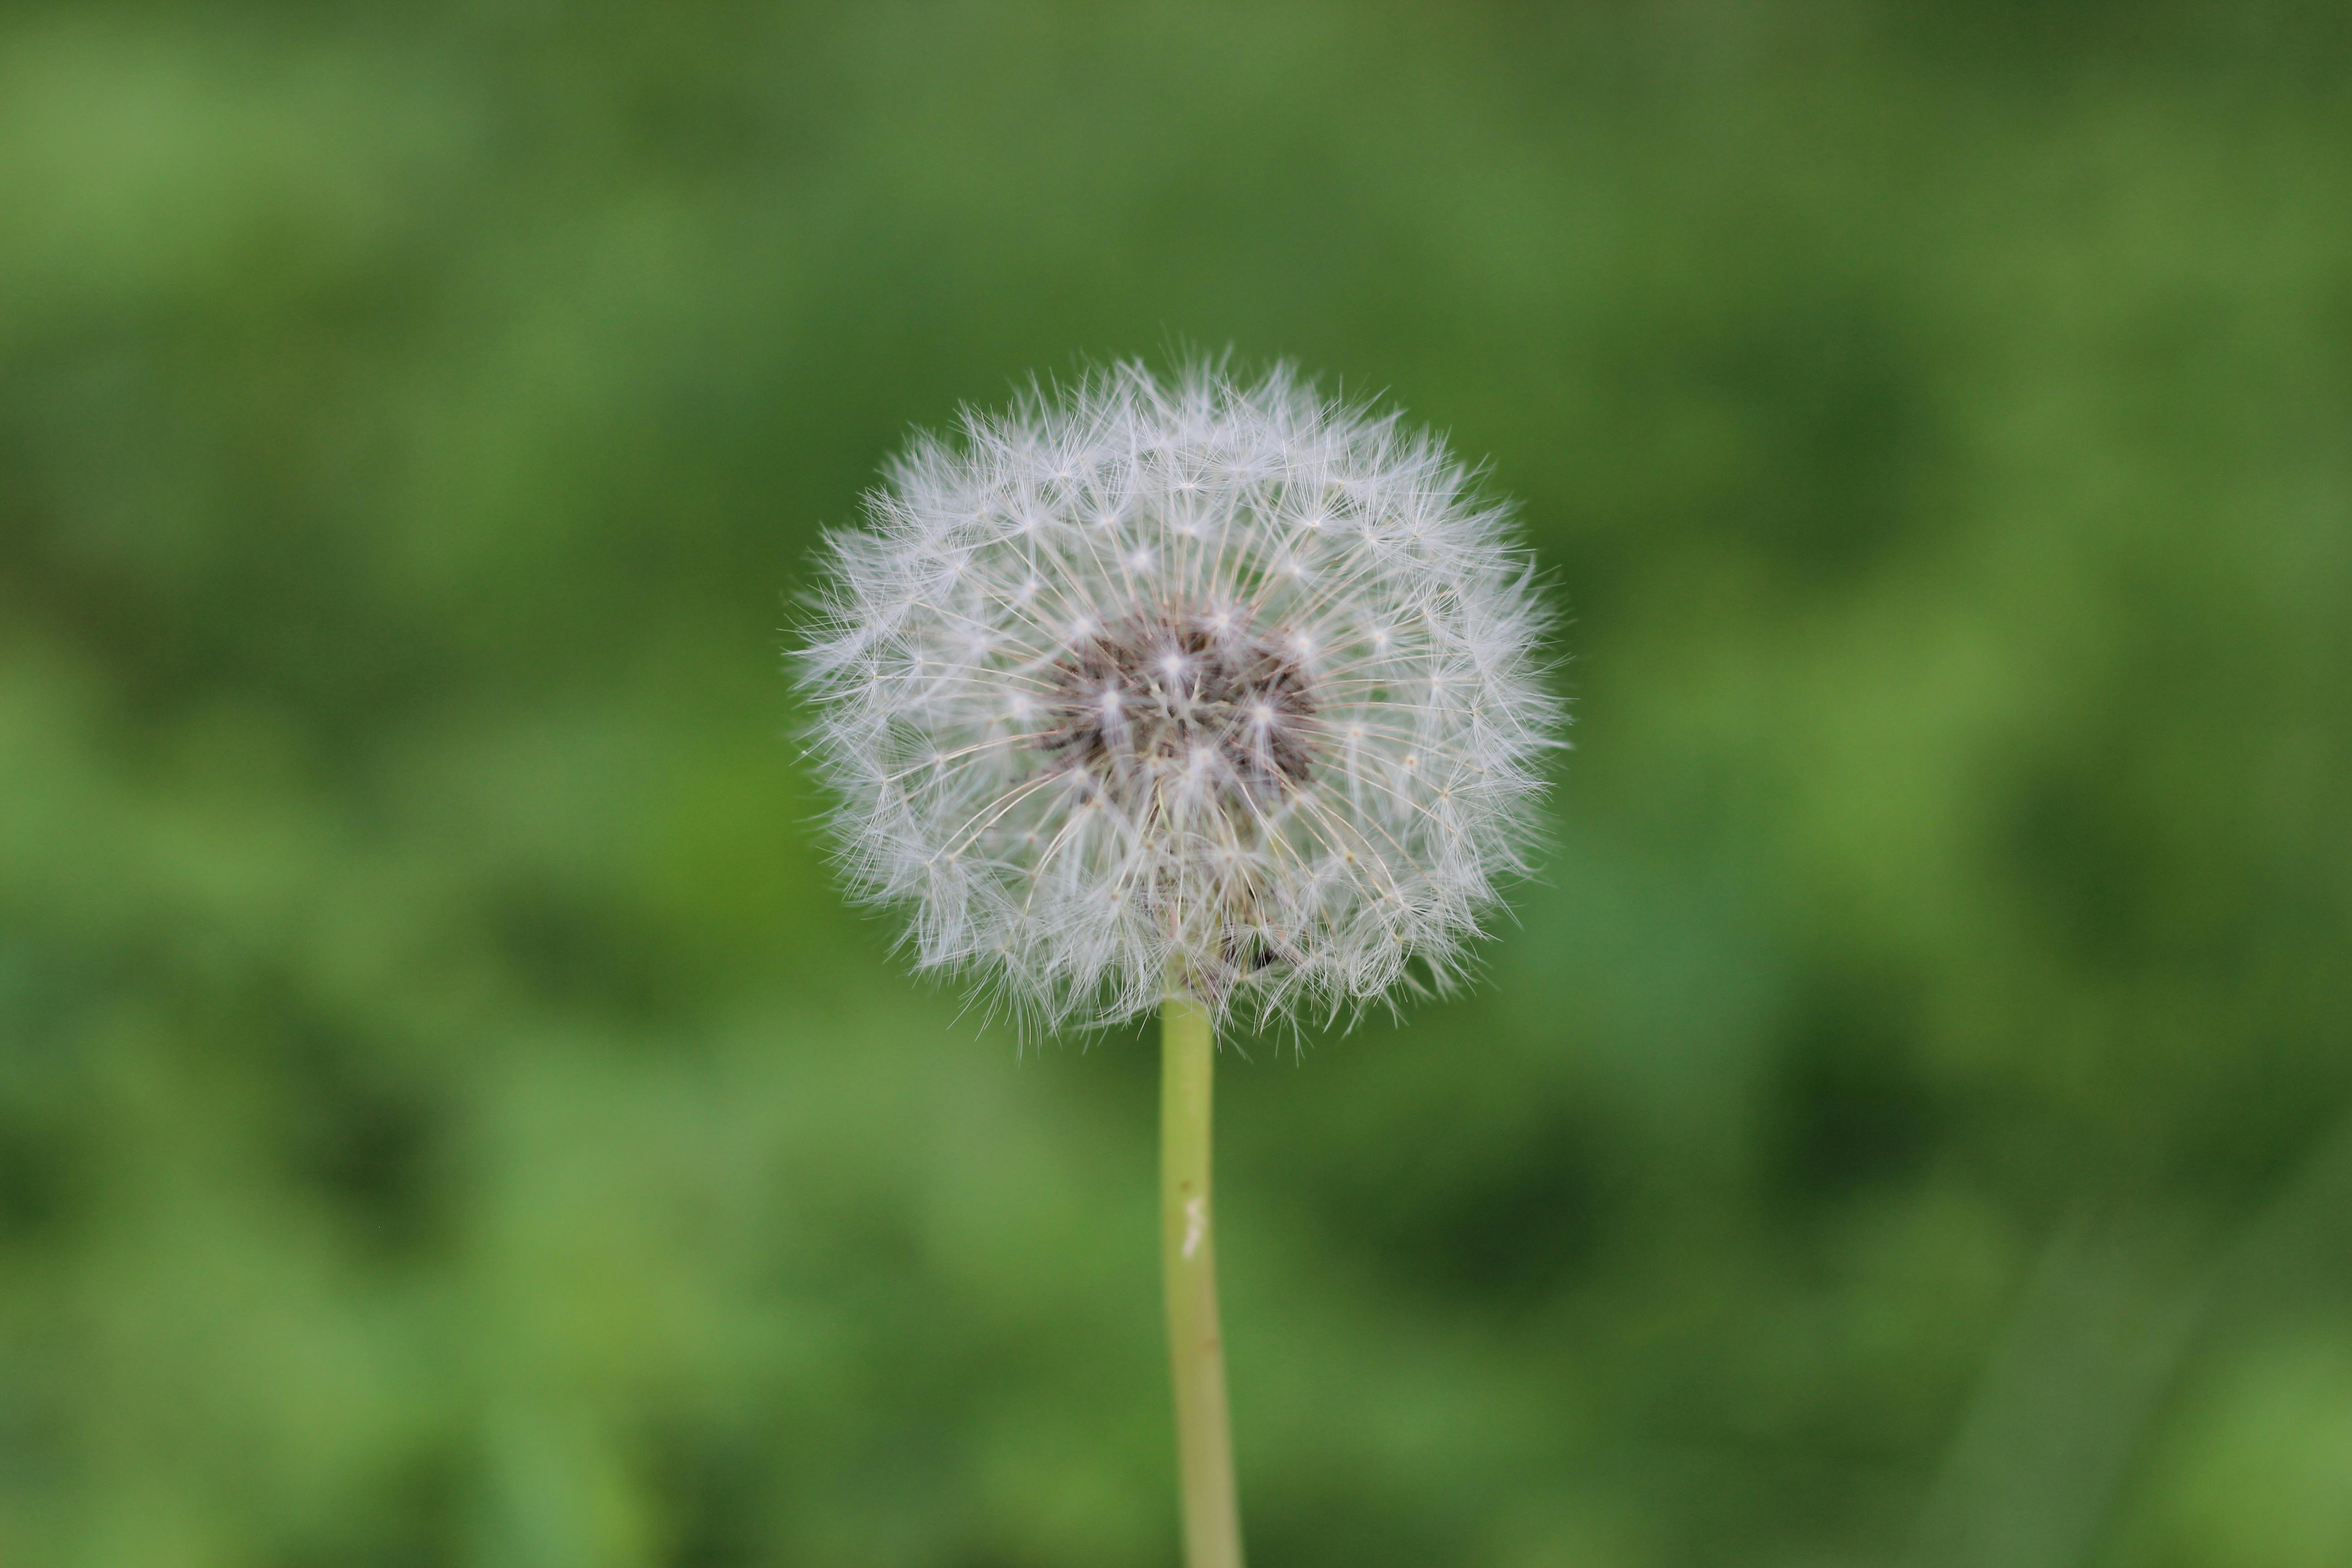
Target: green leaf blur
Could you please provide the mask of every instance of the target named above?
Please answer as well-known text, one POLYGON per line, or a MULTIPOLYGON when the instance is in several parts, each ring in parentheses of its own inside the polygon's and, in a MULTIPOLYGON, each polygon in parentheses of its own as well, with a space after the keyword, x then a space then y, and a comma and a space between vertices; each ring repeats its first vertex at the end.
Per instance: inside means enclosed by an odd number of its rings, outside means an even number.
POLYGON ((890 923, 845 911, 830 882, 780 658, 819 527, 845 521, 906 429, 1108 355, 1282 357, 1444 429, 1513 496, 1565 614, 1560 677, 1579 716, 1548 858, 1471 995, 1339 1036, 1247 1041, 1221 1074, 1223 1267, 1245 1518, 1262 1567, 2318 1568, 2352 1561, 2352 40, 2336 5, 1661 0, 1471 4, 196 5, 30 4, 0 11, 0 1562, 65 1568, 1166 1568, 1176 1544, 1155 1261, 1150 1039, 1128 1034, 1030 1051, 893 959, 890 923))

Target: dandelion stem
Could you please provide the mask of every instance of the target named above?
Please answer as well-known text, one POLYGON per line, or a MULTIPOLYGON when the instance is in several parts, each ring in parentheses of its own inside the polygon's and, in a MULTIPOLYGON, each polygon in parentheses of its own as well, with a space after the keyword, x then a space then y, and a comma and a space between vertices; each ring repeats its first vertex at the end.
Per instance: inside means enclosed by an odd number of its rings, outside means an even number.
POLYGON ((1213 1039, 1209 1015, 1189 996, 1171 991, 1162 1007, 1161 1208, 1163 1257, 1187 1568, 1241 1568, 1243 1561, 1227 1401, 1223 1351, 1215 1287, 1211 1175, 1213 1039))

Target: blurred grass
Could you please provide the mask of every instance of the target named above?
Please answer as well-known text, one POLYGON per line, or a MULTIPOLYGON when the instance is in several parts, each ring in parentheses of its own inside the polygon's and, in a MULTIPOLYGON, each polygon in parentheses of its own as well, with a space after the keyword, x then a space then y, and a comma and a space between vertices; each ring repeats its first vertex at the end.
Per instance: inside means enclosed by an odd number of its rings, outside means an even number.
POLYGON ((2336 6, 1613 2, 1601 5, 17 6, 0 14, 0 1560, 87 1568, 1171 1563, 1174 1521, 1152 1268, 1150 1052, 1128 1036, 1026 1057, 889 958, 887 926, 843 912, 816 847, 776 655, 817 526, 844 520, 904 429, 1097 356, 1230 347, 1387 395, 1490 462, 1559 590, 1579 720, 1551 858, 1473 996, 1337 1040, 1255 1042, 1223 1089, 1230 1328, 1247 1521, 1265 1564, 1995 1564, 2317 1568, 2352 1557, 2352 1213, 2332 1155, 2351 1104, 2352 128, 2336 6))

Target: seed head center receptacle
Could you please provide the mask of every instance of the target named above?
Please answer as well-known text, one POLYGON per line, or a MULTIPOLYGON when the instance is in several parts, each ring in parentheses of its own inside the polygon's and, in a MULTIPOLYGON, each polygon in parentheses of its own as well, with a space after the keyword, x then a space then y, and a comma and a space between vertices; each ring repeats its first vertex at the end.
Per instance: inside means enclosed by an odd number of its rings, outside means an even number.
POLYGON ((1163 778, 1204 767, 1231 807, 1247 810, 1246 795, 1263 797, 1307 783, 1314 755, 1317 707, 1309 677, 1296 654, 1238 617, 1179 607, 1134 614, 1080 646, 1052 667, 1047 725, 1036 744, 1066 766, 1082 769, 1119 805, 1139 806, 1163 778))

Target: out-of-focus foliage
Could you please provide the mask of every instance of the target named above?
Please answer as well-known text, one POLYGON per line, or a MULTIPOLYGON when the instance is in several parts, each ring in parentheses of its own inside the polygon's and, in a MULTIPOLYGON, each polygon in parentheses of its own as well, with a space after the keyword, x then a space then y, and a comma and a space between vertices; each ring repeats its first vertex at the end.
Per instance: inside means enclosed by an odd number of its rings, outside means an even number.
POLYGON ((817 847, 777 649, 819 525, 842 521, 904 428, 1095 356, 1283 355, 1445 427, 1515 495, 1563 605, 1580 749, 1561 771, 1556 847, 1474 996, 1335 1039, 1255 1042, 1223 1074, 1221 1149, 1238 1437, 1255 1558, 1271 1568, 1934 1563, 1943 1568, 2322 1568, 2352 1549, 2352 101, 2340 5, 1620 1, 1600 5, 114 5, 77 0, 0 14, 0 1559, 66 1568, 1167 1565, 1175 1559, 1152 1240, 1151 1050, 1138 1037, 1030 1054, 900 973, 884 925, 842 912, 817 847))

